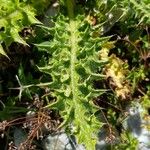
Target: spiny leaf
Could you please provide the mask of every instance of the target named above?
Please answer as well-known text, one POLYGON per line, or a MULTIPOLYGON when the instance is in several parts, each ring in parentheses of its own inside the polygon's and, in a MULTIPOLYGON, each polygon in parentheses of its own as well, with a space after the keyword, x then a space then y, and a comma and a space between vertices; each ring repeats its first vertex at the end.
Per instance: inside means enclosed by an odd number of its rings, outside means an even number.
POLYGON ((100 45, 108 40, 108 38, 101 38, 93 36, 94 30, 85 19, 85 15, 79 15, 73 20, 69 19, 69 18, 62 15, 59 15, 53 29, 53 36, 52 40, 39 44, 35 44, 40 48, 38 49, 46 51, 52 55, 48 65, 43 67, 38 68, 43 72, 50 74, 52 78, 52 83, 50 87, 54 90, 53 96, 57 97, 57 101, 46 106, 52 109, 59 109, 60 113, 64 120, 61 126, 69 127, 68 126, 72 125, 75 130, 71 130, 72 134, 75 134, 78 142, 84 144, 88 150, 94 150, 97 139, 97 134, 99 130, 103 124, 94 114, 99 110, 93 103, 92 99, 96 96, 102 94, 105 90, 94 89, 93 84, 93 79, 102 79, 104 76, 97 73, 99 69, 103 66, 104 62, 99 60, 99 55, 100 45), (86 29, 86 39, 84 33, 86 29))
POLYGON ((26 44, 26 43, 23 39, 19 34, 20 31, 25 27, 27 27, 31 25, 32 24, 41 24, 35 17, 35 11, 31 6, 26 4, 27 3, 21 2, 18 0, 0 0, 0 29, 4 29, 0 32, 0 41, 5 42, 6 46, 8 46, 14 41, 22 44, 26 44))
POLYGON ((130 0, 130 1, 133 5, 134 10, 135 8, 135 16, 140 19, 140 22, 139 23, 143 22, 149 24, 150 22, 150 4, 149 0, 145 0, 138 2, 135 0, 130 0))

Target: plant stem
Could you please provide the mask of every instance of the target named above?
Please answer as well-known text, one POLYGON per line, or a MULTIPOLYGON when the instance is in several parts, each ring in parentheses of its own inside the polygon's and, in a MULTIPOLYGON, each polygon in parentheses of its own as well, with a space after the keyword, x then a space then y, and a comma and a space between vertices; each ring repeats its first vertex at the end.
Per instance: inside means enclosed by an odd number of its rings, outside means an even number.
POLYGON ((67 0, 66 5, 67 3, 68 14, 70 19, 72 20, 74 17, 74 7, 75 3, 74 0, 67 0))

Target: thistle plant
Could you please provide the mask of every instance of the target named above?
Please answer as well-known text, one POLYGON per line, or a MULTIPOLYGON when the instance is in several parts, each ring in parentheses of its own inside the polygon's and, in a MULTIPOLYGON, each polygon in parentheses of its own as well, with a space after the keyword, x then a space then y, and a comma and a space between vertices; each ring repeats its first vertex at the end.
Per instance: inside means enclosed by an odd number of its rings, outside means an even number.
POLYGON ((135 9, 135 17, 140 18, 140 22, 138 23, 142 23, 149 24, 150 22, 150 4, 148 0, 142 0, 144 1, 140 0, 138 4, 138 1, 134 0, 130 0, 131 4, 133 4, 133 8, 135 9))
MULTIPOLYGON (((18 125, 24 127, 24 122, 27 128, 27 139, 20 146, 30 150, 34 139, 45 135, 44 131, 58 131, 63 128, 68 135, 75 135, 78 143, 84 145, 87 150, 94 150, 98 137, 98 132, 106 129, 105 143, 113 144, 114 149, 136 149, 138 144, 137 140, 121 125, 128 115, 126 108, 135 100, 142 104, 146 111, 146 122, 149 118, 149 68, 149 61, 150 55, 149 51, 150 31, 149 24, 150 20, 149 9, 149 0, 125 0, 121 1, 113 0, 112 1, 106 0, 62 0, 56 1, 42 0, 38 1, 32 0, 0 0, 0 54, 10 58, 10 62, 2 56, 0 62, 8 61, 6 69, 1 68, 0 75, 0 103, 3 108, 0 112, 0 130, 4 132, 9 128, 11 132, 14 130, 9 127, 18 125), (38 96, 39 103, 34 108, 34 95, 38 96), (30 109, 35 114, 29 118, 25 115, 30 109), (21 117, 22 113, 26 117, 21 117), (51 11, 52 15, 48 16, 51 11), (34 17, 38 16, 39 20, 34 17), (45 128, 48 124, 49 128, 45 128)), ((10 142, 10 147, 15 148, 14 142, 10 142)))
POLYGON ((4 43, 6 47, 10 45, 13 42, 17 42, 26 45, 28 44, 25 41, 19 34, 24 27, 28 27, 32 24, 40 24, 40 20, 39 22, 35 17, 36 13, 35 14, 35 9, 29 5, 28 6, 25 2, 21 2, 18 0, 10 0, 4 1, 6 0, 0 0, 1 6, 0 4, 0 54, 7 56, 3 46, 1 44, 4 43))
POLYGON ((75 135, 78 143, 84 144, 87 150, 94 150, 97 139, 97 134, 99 130, 103 125, 99 118, 96 114, 100 108, 93 103, 93 98, 103 93, 105 91, 101 89, 95 89, 93 83, 94 80, 101 80, 104 76, 98 73, 102 68, 104 61, 99 60, 99 52, 103 43, 107 41, 109 37, 99 37, 99 34, 95 31, 97 31, 97 27, 90 24, 87 19, 85 14, 75 13, 76 9, 74 0, 68 0, 63 2, 67 9, 67 16, 62 13, 58 14, 54 27, 45 29, 51 34, 52 33, 53 38, 49 41, 37 44, 38 48, 45 50, 53 56, 49 58, 49 65, 39 67, 40 71, 44 72, 50 75, 52 79, 50 87, 53 91, 52 96, 56 97, 56 101, 49 103, 46 107, 59 110, 60 113, 63 119, 63 121, 60 127, 65 127, 70 133, 75 135))

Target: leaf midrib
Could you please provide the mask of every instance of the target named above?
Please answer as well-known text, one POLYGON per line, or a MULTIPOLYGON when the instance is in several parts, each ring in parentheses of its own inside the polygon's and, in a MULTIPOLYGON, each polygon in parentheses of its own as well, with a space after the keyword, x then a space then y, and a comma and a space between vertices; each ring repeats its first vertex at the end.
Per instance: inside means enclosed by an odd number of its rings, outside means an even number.
POLYGON ((71 63, 70 67, 71 77, 71 86, 72 94, 72 98, 74 105, 75 105, 78 98, 77 83, 78 80, 77 75, 75 69, 75 65, 77 62, 76 54, 78 47, 78 43, 77 28, 77 22, 74 20, 70 20, 70 24, 69 24, 71 36, 70 34, 70 39, 71 55, 71 63))

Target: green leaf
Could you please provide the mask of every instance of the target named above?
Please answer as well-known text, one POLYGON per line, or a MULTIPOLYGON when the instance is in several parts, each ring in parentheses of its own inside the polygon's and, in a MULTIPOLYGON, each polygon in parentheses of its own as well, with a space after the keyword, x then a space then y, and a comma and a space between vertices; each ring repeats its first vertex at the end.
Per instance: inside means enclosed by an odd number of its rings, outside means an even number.
POLYGON ((0 40, 6 44, 6 46, 9 46, 14 41, 22 44, 27 45, 25 41, 23 39, 19 34, 19 33, 23 28, 28 27, 32 24, 41 24, 41 22, 36 19, 35 16, 36 15, 35 12, 34 8, 29 5, 28 6, 25 2, 21 2, 18 0, 0 0, 0 29, 5 29, 0 32, 0 40))
POLYGON ((11 28, 10 33, 11 36, 14 41, 25 45, 29 45, 19 36, 17 29, 13 28, 11 28))
POLYGON ((6 56, 9 60, 9 58, 3 48, 1 44, 0 45, 0 54, 6 56))
POLYGON ((0 54, 5 55, 3 56, 7 56, 7 55, 3 49, 2 45, 0 43, 0 54))
POLYGON ((50 53, 51 42, 47 41, 45 41, 39 44, 35 44, 33 45, 37 46, 39 51, 44 51, 48 53, 50 53))
POLYGON ((76 135, 77 141, 85 145, 86 149, 91 150, 95 150, 95 145, 97 140, 97 136, 99 129, 103 126, 103 122, 96 117, 95 113, 100 109, 94 105, 92 100, 95 96, 98 96, 106 90, 100 90, 92 89, 93 85, 93 79, 101 80, 104 77, 96 72, 102 67, 103 63, 99 60, 97 51, 104 42, 108 40, 108 38, 93 37, 92 34, 94 32, 89 26, 86 21, 84 21, 85 16, 83 15, 76 16, 73 21, 72 19, 68 20, 68 18, 62 15, 59 15, 56 21, 55 27, 48 31, 53 34, 52 40, 38 44, 36 44, 40 51, 43 50, 49 52, 51 51, 52 56, 47 65, 38 68, 43 72, 50 74, 52 78, 52 83, 49 87, 54 90, 53 94, 57 99, 54 103, 50 103, 45 107, 50 107, 50 109, 58 109, 63 119, 63 123, 60 125, 67 128, 72 125, 73 126, 73 130, 70 129, 71 134, 76 135), (89 38, 84 38, 84 34, 80 34, 80 32, 84 32, 85 29, 89 38), (82 28, 81 24, 86 26, 82 28), (85 45, 83 46, 79 44, 85 45))

